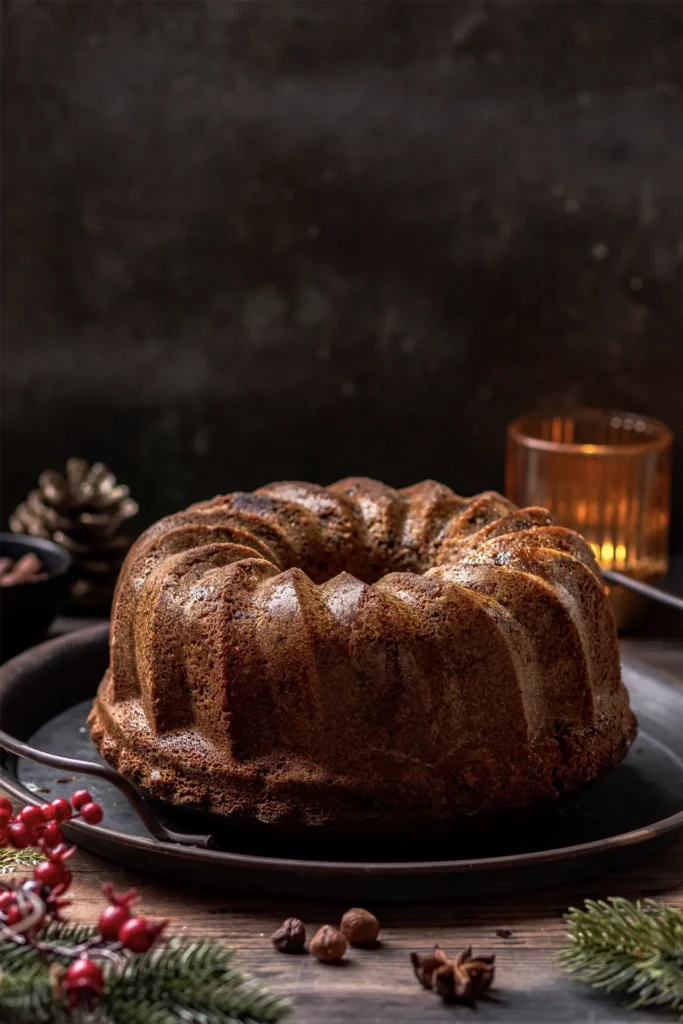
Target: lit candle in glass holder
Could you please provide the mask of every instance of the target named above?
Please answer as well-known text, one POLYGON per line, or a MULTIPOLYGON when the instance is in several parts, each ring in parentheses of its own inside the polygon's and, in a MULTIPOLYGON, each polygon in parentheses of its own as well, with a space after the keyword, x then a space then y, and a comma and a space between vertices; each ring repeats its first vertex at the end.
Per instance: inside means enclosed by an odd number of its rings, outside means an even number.
MULTIPOLYGON (((535 505, 550 509, 560 524, 579 531, 589 542, 602 568, 615 570, 650 583, 667 571, 670 504, 672 432, 660 421, 635 414, 591 409, 578 409, 568 413, 549 414, 538 412, 522 415, 508 426, 506 470, 506 495, 521 507, 535 505)), ((638 600, 618 586, 611 591, 612 605, 619 625, 626 625, 638 611, 638 600)))

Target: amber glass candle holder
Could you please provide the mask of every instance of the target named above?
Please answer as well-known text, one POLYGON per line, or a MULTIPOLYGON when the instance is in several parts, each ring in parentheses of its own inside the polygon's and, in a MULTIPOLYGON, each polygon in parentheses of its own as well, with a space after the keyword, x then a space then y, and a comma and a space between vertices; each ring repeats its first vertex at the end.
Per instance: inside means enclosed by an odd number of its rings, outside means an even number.
MULTIPOLYGON (((508 426, 506 469, 506 495, 520 506, 541 506, 549 509, 560 523, 581 533, 589 542, 601 566, 651 583, 667 571, 670 506, 672 432, 658 420, 630 413, 580 408, 569 413, 546 414, 539 411, 521 416, 508 426)), ((642 600, 617 586, 609 593, 618 626, 630 625, 642 609, 642 600)))

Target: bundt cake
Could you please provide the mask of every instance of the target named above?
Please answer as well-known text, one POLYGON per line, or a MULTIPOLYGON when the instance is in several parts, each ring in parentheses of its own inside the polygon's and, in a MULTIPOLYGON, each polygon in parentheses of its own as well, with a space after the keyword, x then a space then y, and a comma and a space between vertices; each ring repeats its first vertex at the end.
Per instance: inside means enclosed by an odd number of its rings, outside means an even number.
POLYGON ((360 824, 403 833, 418 826, 444 829, 481 813, 536 806, 593 781, 625 755, 636 728, 621 675, 615 627, 592 550, 578 534, 555 524, 544 508, 519 509, 495 491, 464 499, 433 480, 396 490, 368 478, 350 478, 326 487, 297 482, 276 482, 251 493, 237 492, 200 503, 156 523, 132 546, 119 577, 112 619, 111 660, 90 717, 91 736, 105 758, 156 797, 248 824, 258 822, 314 834, 309 826, 341 827, 350 836, 360 824))

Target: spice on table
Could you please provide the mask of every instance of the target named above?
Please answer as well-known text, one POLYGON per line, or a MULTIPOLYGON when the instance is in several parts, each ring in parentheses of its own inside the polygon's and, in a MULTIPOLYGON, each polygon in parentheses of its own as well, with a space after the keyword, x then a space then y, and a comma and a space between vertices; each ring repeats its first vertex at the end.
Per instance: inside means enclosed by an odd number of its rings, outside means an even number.
POLYGON ((426 988, 435 991, 445 1002, 472 1004, 490 988, 493 982, 495 967, 495 956, 473 957, 471 946, 464 950, 452 958, 436 945, 433 954, 425 956, 414 952, 410 957, 417 980, 426 988))
POLYGON ((379 935, 380 927, 378 919, 370 912, 362 908, 351 908, 343 915, 340 925, 340 930, 351 945, 361 946, 373 943, 379 935))
POLYGON ((42 563, 35 553, 30 552, 15 561, 5 556, 0 557, 0 586, 8 586, 28 582, 35 582, 46 579, 48 575, 44 570, 42 563))
POLYGON ((281 952, 299 952, 304 951, 306 935, 305 927, 302 921, 296 918, 287 918, 271 937, 272 944, 281 952))
POLYGON ((347 940, 340 930, 330 925, 324 925, 318 931, 311 941, 309 948, 311 953, 321 962, 330 963, 341 960, 347 948, 347 940))

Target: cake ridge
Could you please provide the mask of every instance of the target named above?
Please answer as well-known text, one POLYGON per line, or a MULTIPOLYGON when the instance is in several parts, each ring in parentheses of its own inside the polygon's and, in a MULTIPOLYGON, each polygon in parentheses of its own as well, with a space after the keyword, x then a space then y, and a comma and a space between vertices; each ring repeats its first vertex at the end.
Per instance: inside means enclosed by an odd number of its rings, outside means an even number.
POLYGON ((616 632, 591 546, 540 508, 519 509, 494 490, 467 498, 430 479, 398 490, 365 477, 349 477, 327 487, 294 480, 202 501, 149 527, 129 551, 118 582, 112 618, 111 660, 89 720, 93 738, 105 757, 160 798, 207 809, 251 826, 354 828, 371 822, 400 834, 417 826, 432 829, 506 808, 532 806, 586 784, 623 756, 634 734, 634 721, 620 676, 616 632))

